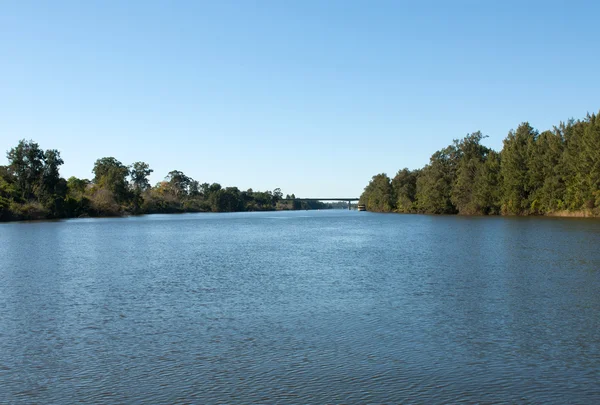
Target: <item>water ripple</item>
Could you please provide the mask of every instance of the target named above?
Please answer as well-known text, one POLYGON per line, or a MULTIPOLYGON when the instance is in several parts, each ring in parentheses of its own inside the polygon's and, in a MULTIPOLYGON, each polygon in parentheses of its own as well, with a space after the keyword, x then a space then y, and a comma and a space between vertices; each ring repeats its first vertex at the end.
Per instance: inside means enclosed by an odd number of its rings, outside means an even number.
POLYGON ((134 220, 87 220, 29 224, 0 224, 0 403, 194 403, 203 404, 390 403, 464 404, 481 403, 600 403, 600 294, 600 222, 594 221, 398 216, 342 212, 150 216, 134 220))

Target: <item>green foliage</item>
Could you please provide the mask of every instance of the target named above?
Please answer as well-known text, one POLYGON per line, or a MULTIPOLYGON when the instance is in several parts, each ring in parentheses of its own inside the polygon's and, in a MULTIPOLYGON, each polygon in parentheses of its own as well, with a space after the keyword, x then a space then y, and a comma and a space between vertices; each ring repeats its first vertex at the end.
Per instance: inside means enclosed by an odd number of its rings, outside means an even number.
POLYGON ((224 212, 228 212, 245 211, 245 206, 244 201, 241 197, 240 192, 237 187, 227 187, 227 188, 219 190, 211 194, 211 206, 213 211, 224 212))
POLYGON ((9 208, 11 212, 13 217, 12 219, 27 220, 37 220, 44 219, 48 218, 50 213, 48 211, 41 203, 34 201, 29 201, 23 204, 12 202, 9 208))
POLYGON ((516 215, 527 214, 530 212, 530 205, 529 196, 532 190, 532 174, 529 169, 531 152, 532 145, 537 141, 538 133, 527 123, 522 123, 516 131, 510 131, 508 136, 504 141, 504 147, 502 151, 502 157, 501 174, 503 181, 503 190, 502 209, 504 213, 516 215))
POLYGON ((293 204, 293 209, 298 210, 296 209, 303 210, 311 210, 326 209, 330 208, 329 205, 320 201, 314 200, 306 200, 304 201, 294 201, 293 204))
POLYGON ((122 208, 110 188, 106 187, 94 187, 90 195, 90 210, 92 215, 101 216, 116 216, 120 215, 122 208))
POLYGON ((8 220, 13 217, 13 213, 10 209, 11 203, 17 196, 16 186, 15 185, 13 176, 9 172, 7 166, 0 166, 0 220, 8 220))
POLYGON ((468 215, 481 214, 485 213, 486 208, 483 203, 477 196, 476 181, 478 174, 483 172, 485 163, 489 154, 490 150, 486 147, 480 144, 481 140, 485 137, 479 131, 466 136, 463 140, 454 142, 459 155, 454 183, 451 189, 451 202, 455 206, 458 213, 468 215))
POLYGON ((368 210, 382 212, 391 212, 395 204, 395 197, 391 182, 388 176, 382 173, 374 176, 361 195, 359 203, 361 204, 365 204, 368 210))
POLYGON ((133 188, 141 192, 147 190, 150 186, 148 178, 153 171, 154 170, 150 169, 148 164, 144 162, 135 162, 132 166, 130 172, 131 180, 133 188))
MULTIPOLYGON (((544 215, 574 211, 578 215, 600 215, 600 117, 590 113, 583 120, 571 120, 541 134, 526 122, 508 133, 500 154, 480 144, 485 137, 479 132, 475 132, 434 153, 425 168, 417 170, 401 169, 392 180, 384 173, 373 176, 359 199, 371 211, 386 212, 450 214, 472 214, 544 215)), ((148 178, 153 172, 145 162, 136 162, 129 167, 112 157, 98 158, 93 167, 93 181, 72 177, 67 180, 60 177, 60 166, 64 163, 57 149, 42 150, 34 141, 22 140, 7 152, 8 166, 0 166, 0 220, 32 219, 153 213, 212 211, 217 212, 286 209, 321 209, 331 207, 318 201, 298 201, 293 194, 284 196, 279 188, 269 191, 240 190, 235 187, 223 187, 218 183, 201 183, 176 170, 169 172, 165 180, 151 187, 148 178)))
POLYGON ((64 163, 58 150, 48 150, 44 152, 36 142, 21 140, 17 146, 8 151, 7 156, 9 164, 4 170, 2 184, 3 194, 7 194, 8 187, 10 187, 10 196, 4 195, 1 203, 2 218, 12 217, 30 219, 42 216, 49 217, 59 217, 64 214, 63 203, 67 191, 66 182, 59 176, 59 167, 64 163), (21 202, 22 206, 12 204, 21 202), (37 209, 41 205, 44 209, 37 209))
POLYGON ((392 181, 392 193, 386 188, 385 175, 381 174, 374 177, 361 195, 361 203, 366 204, 368 210, 386 212, 393 210, 400 212, 418 212, 440 214, 457 213, 467 215, 479 214, 536 215, 560 214, 564 211, 576 212, 580 215, 600 215, 600 118, 595 114, 588 114, 584 120, 571 120, 541 134, 528 123, 523 123, 505 138, 502 151, 498 153, 482 145, 481 140, 485 137, 478 131, 433 154, 428 165, 419 171, 400 170, 392 181), (387 203, 390 194, 394 195, 392 208, 387 203))
POLYGON ((558 132, 545 131, 539 135, 537 139, 529 145, 529 187, 530 191, 529 202, 529 208, 531 213, 538 214, 560 210, 564 205, 565 186, 563 173, 561 173, 561 160, 564 150, 562 138, 558 132))
POLYGON ((417 206, 420 212, 439 214, 453 214, 457 211, 451 200, 451 194, 453 185, 455 181, 459 155, 459 151, 455 145, 451 145, 435 153, 430 157, 430 163, 422 170, 420 175, 417 180, 417 206))
POLYGON ((114 216, 128 214, 193 212, 221 212, 259 210, 321 208, 326 205, 318 202, 303 203, 295 202, 284 207, 277 203, 284 197, 279 187, 272 191, 255 192, 251 189, 242 192, 236 187, 223 187, 218 183, 201 183, 177 170, 170 171, 164 181, 151 188, 148 178, 153 171, 146 162, 135 162, 129 167, 112 157, 106 157, 96 160, 92 170, 94 177, 92 181, 71 177, 67 180, 60 177, 59 169, 63 162, 59 152, 53 149, 44 151, 33 141, 20 140, 18 145, 8 152, 9 166, 0 166, 0 221, 68 217, 97 216, 114 216))
POLYGON ((23 139, 19 141, 18 145, 7 152, 7 156, 9 163, 8 168, 11 175, 14 176, 19 194, 22 199, 26 201, 34 199, 41 184, 42 176, 44 172, 44 152, 35 141, 27 141, 23 139))
POLYGON ((195 180, 191 180, 189 186, 189 195, 192 197, 197 197, 201 195, 199 182, 195 180))
MULTIPOLYGON (((113 157, 106 157, 96 160, 93 170, 94 176, 93 182, 97 187, 96 191, 106 189, 108 193, 103 192, 99 194, 104 196, 110 194, 116 203, 126 203, 131 197, 127 176, 129 175, 129 168, 113 157)), ((103 196, 102 201, 106 200, 103 196)))
POLYGON ((90 185, 90 181, 86 179, 79 179, 73 176, 67 180, 68 195, 77 198, 81 198, 86 192, 86 191, 90 185))
POLYGON ((397 212, 407 213, 416 212, 417 208, 416 202, 417 180, 420 174, 420 171, 410 171, 407 167, 398 172, 392 181, 392 186, 393 192, 396 197, 396 202, 395 206, 397 212))
POLYGON ((473 180, 473 198, 472 203, 475 208, 477 213, 488 215, 493 214, 499 214, 501 205, 502 187, 500 172, 501 163, 500 154, 494 151, 489 151, 485 161, 477 167, 476 175, 473 180))
POLYGON ((595 197, 596 192, 600 189, 600 118, 595 114, 587 116, 585 120, 576 122, 570 122, 565 129, 566 152, 564 156, 564 163, 565 169, 569 175, 566 180, 565 205, 570 209, 576 209, 581 206, 590 209, 598 207, 595 197))
POLYGON ((180 171, 174 170, 169 172, 165 180, 169 183, 170 189, 177 197, 187 196, 190 184, 193 180, 180 171))

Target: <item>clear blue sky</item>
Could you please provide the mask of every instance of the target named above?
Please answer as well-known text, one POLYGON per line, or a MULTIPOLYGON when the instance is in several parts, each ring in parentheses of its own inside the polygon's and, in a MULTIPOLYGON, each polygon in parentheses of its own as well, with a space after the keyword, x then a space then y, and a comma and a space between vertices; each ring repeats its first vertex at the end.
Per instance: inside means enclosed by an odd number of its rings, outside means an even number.
MULTIPOLYGON (((0 3, 0 151, 5 152, 22 138, 37 140, 43 148, 59 148, 65 161, 61 175, 90 178, 95 159, 112 155, 127 165, 142 159, 154 169, 153 184, 175 168, 200 181, 260 190, 278 188, 302 196, 358 196, 373 174, 386 171, 392 177, 400 167, 421 168, 435 151, 470 132, 480 130, 489 136, 485 144, 500 150, 507 132, 525 120, 542 131, 571 117, 579 118, 600 109, 600 7, 598 2, 556 1, 275 1, 35 1, 13 0, 0 3)), ((2 152, 0 164, 7 163, 2 152)))

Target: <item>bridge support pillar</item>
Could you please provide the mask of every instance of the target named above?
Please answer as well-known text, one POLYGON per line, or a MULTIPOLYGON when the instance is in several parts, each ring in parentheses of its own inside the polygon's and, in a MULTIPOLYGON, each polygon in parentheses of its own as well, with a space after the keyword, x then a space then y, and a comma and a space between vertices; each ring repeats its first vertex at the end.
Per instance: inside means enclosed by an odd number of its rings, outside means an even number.
POLYGON ((351 210, 351 201, 348 201, 348 209, 351 210))

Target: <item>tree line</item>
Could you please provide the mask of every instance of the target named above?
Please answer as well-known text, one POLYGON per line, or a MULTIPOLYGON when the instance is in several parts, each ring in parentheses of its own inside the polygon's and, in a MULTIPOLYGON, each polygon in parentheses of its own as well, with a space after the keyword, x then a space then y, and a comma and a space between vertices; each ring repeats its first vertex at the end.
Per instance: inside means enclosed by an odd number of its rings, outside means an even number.
POLYGON ((8 165, 0 167, 0 221, 95 216, 111 216, 159 213, 256 211, 280 209, 301 209, 330 208, 325 204, 318 202, 296 201, 294 195, 287 195, 285 200, 279 188, 269 191, 240 190, 236 187, 223 187, 218 183, 201 183, 177 170, 170 171, 164 180, 154 186, 150 186, 149 177, 153 171, 146 162, 136 162, 128 166, 113 157, 104 157, 95 161, 92 172, 94 176, 91 180, 74 177, 67 179, 60 177, 59 169, 64 162, 57 149, 44 150, 34 141, 20 140, 17 146, 7 151, 8 165))
POLYGON ((588 114, 585 118, 577 121, 572 119, 541 133, 525 121, 515 130, 511 130, 503 141, 503 150, 497 152, 481 144, 482 139, 487 138, 480 132, 472 133, 433 154, 425 167, 415 170, 401 169, 392 180, 384 173, 373 176, 360 198, 360 203, 366 205, 367 210, 378 212, 485 215, 559 215, 600 216, 600 118, 598 114, 588 114))

